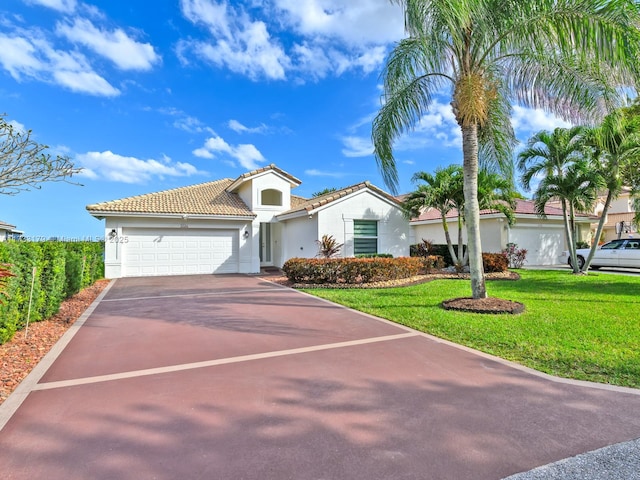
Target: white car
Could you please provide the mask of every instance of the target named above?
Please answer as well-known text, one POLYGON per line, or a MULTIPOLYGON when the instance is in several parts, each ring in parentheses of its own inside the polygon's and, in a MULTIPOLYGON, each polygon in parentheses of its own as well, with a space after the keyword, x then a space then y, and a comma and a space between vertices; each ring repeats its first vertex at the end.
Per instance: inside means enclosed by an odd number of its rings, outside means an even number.
MULTIPOLYGON (((631 238, 627 239, 618 239, 609 242, 596 249, 590 267, 596 269, 603 267, 613 267, 640 268, 640 238, 631 238)), ((576 250, 578 265, 582 268, 590 252, 589 248, 576 250)), ((568 262, 571 266, 571 259, 569 255, 568 262)))

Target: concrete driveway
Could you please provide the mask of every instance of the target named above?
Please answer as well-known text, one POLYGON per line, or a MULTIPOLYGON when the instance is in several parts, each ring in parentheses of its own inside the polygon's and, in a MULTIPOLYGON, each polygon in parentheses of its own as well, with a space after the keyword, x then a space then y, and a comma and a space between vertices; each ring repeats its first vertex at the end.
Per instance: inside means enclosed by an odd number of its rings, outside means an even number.
POLYGON ((75 334, 59 352, 53 352, 0 409, 0 469, 3 479, 262 479, 497 479, 587 451, 640 437, 640 391, 589 386, 547 378, 498 360, 250 276, 232 275, 118 279, 74 328, 75 334))

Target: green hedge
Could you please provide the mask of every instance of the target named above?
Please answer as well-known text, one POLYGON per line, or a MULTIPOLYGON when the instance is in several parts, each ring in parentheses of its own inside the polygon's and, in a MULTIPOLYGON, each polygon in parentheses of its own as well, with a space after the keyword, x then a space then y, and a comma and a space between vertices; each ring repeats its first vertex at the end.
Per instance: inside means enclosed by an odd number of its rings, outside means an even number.
MULTIPOLYGON (((410 245, 410 256, 415 257, 423 257, 429 255, 435 255, 443 257, 444 261, 446 265, 453 265, 453 261, 448 248, 447 244, 430 244, 428 252, 423 242, 419 244, 410 245)), ((453 247, 456 254, 458 253, 458 248, 457 244, 454 244, 453 247)), ((466 245, 463 245, 463 250, 466 251, 466 245)))
POLYGON ((4 289, 7 295, 0 307, 0 344, 10 340, 15 332, 26 324, 29 307, 30 292, 33 283, 33 294, 29 322, 44 320, 58 312, 61 302, 104 276, 103 252, 104 248, 103 242, 35 242, 9 241, 0 243, 0 264, 7 264, 9 269, 15 276, 8 278, 4 289), (34 278, 33 272, 34 266, 36 274, 34 278))
POLYGON ((376 282, 410 277, 418 274, 425 269, 426 263, 425 259, 405 257, 397 258, 347 258, 317 259, 295 258, 289 259, 281 268, 289 280, 295 283, 321 284, 326 283, 342 283, 351 284, 376 282))

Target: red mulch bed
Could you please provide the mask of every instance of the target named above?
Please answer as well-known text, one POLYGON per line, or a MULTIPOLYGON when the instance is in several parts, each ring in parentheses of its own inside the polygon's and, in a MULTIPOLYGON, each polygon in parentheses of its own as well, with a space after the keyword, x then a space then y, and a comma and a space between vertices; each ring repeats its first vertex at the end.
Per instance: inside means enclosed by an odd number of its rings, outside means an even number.
POLYGON ((16 333, 12 340, 0 346, 0 404, 4 402, 19 384, 39 362, 66 331, 86 310, 108 284, 109 280, 101 280, 63 302, 58 313, 49 319, 29 324, 27 335, 24 330, 16 333))

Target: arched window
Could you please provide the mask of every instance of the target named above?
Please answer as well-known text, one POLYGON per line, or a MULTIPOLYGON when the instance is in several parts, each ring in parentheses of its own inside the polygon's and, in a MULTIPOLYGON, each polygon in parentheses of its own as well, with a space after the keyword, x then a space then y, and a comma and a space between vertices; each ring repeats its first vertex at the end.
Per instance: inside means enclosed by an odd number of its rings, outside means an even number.
POLYGON ((278 206, 282 206, 282 192, 278 190, 274 189, 266 189, 261 192, 261 205, 278 206))

